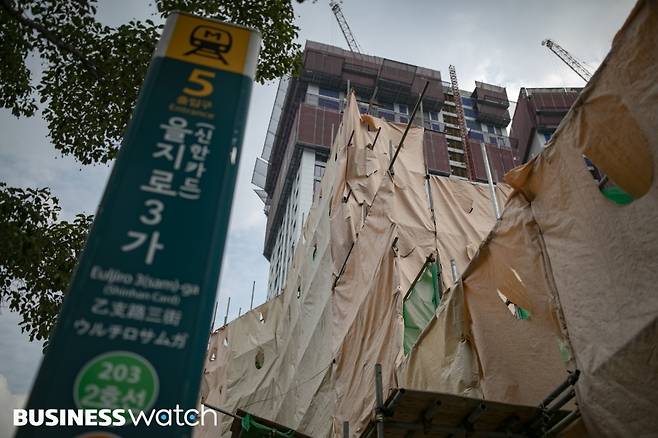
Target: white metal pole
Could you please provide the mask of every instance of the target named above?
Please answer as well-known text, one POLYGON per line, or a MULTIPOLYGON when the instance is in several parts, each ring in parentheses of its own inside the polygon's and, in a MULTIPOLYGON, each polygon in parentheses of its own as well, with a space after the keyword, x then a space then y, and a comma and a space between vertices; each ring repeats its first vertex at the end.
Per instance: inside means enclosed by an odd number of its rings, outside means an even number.
POLYGON ((495 216, 498 221, 501 217, 501 214, 498 203, 496 193, 489 161, 488 156, 486 149, 485 142, 480 142, 484 162, 488 183, 490 189, 491 195, 491 201, 493 205, 494 211, 495 216))
POLYGON ((231 298, 229 297, 228 296, 227 309, 226 307, 226 312, 224 320, 224 326, 228 325, 227 324, 228 317, 230 305, 231 298))
POLYGON ((453 259, 450 260, 451 267, 451 271, 453 279, 453 282, 456 282, 459 276, 457 269, 456 263, 457 262, 453 259))
POLYGON ((331 127, 331 138, 330 151, 333 147, 334 139, 334 125, 332 122, 331 127))

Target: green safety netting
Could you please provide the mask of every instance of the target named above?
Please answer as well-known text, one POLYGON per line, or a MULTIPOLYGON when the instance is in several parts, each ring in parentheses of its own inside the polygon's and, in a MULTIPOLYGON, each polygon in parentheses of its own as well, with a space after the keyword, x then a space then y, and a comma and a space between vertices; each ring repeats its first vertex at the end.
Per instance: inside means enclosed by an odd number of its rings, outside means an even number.
POLYGON ((515 305, 516 309, 516 317, 519 319, 526 320, 530 318, 530 314, 528 311, 517 305, 515 305))
POLYGON ((245 414, 241 420, 242 431, 240 436, 250 438, 273 437, 294 437, 294 431, 290 430, 283 432, 271 427, 259 423, 249 414, 245 414))
POLYGON ((416 342, 420 334, 433 317, 441 299, 441 294, 439 276, 439 267, 438 263, 429 263, 414 285, 403 305, 404 333, 404 351, 406 355, 416 342))
POLYGON ((616 203, 621 205, 625 205, 630 203, 634 200, 632 196, 619 187, 617 186, 612 186, 601 189, 602 194, 608 199, 616 203))

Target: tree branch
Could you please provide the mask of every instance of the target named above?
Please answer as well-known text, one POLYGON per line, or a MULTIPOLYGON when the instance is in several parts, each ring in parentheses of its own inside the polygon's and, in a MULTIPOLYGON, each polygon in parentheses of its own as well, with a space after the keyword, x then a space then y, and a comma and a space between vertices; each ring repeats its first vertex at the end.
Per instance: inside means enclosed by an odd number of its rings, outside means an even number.
POLYGON ((77 59, 98 79, 100 76, 96 66, 91 62, 77 49, 60 38, 41 24, 25 16, 22 11, 14 9, 13 6, 9 0, 2 0, 1 5, 6 12, 22 24, 36 31, 40 36, 53 44, 60 49, 71 54, 77 59))

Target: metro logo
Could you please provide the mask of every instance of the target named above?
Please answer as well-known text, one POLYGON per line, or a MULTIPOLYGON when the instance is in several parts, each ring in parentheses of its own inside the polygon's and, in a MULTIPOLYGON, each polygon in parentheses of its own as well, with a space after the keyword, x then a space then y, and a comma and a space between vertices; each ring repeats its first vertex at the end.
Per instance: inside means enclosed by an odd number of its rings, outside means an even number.
POLYGON ((210 24, 207 20, 183 14, 179 14, 165 54, 166 57, 209 67, 241 74, 245 74, 246 58, 252 33, 244 28, 219 22, 210 24))
POLYGON ((228 65, 228 63, 222 54, 230 51, 232 43, 232 35, 228 32, 219 28, 202 25, 196 27, 190 36, 190 44, 196 48, 184 53, 187 56, 194 54, 211 58, 216 58, 228 65))

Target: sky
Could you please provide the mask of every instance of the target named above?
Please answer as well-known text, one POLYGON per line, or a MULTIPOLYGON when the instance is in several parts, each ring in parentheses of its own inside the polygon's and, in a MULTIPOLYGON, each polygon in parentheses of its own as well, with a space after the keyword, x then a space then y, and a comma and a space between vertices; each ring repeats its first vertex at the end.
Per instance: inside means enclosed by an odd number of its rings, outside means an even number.
MULTIPOLYGON (((438 70, 447 78, 450 63, 456 66, 461 89, 473 89, 475 80, 506 86, 510 100, 515 101, 520 87, 582 87, 584 82, 541 43, 544 38, 554 39, 576 57, 595 70, 607 54, 616 31, 620 28, 635 3, 631 0, 544 0, 452 1, 426 0, 404 1, 378 0, 343 0, 342 9, 357 41, 365 53, 438 70)), ((255 158, 260 155, 278 83, 274 82, 254 86, 218 292, 219 308, 215 326, 222 325, 228 300, 231 296, 230 320, 249 307, 252 283, 256 282, 254 305, 265 302, 268 264, 262 254, 266 218, 260 200, 253 191, 250 181, 255 158)), ((64 219, 71 219, 78 213, 95 214, 111 168, 105 165, 83 166, 68 157, 62 157, 49 143, 47 126, 39 115, 28 119, 16 119, 7 110, 0 111, 0 180, 18 187, 49 187, 60 200, 64 219)), ((3 307, 0 311, 0 437, 9 427, 9 408, 23 403, 32 383, 41 359, 41 344, 30 342, 18 328, 18 317, 3 307)), ((307 39, 348 48, 327 1, 308 1, 295 5, 297 25, 301 28, 298 40, 303 45, 307 39)), ((133 19, 153 18, 150 2, 129 0, 100 0, 98 18, 107 25, 117 25, 133 19)))

